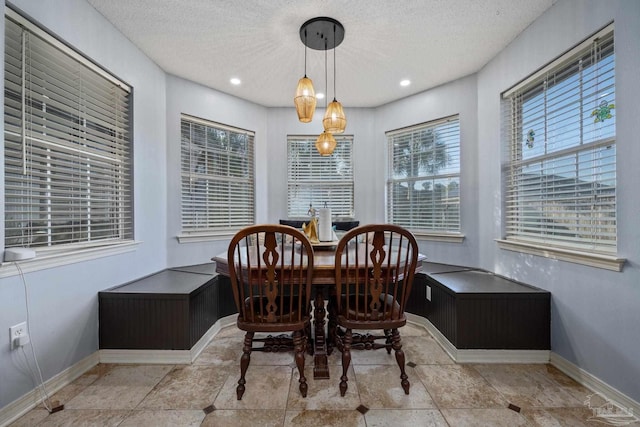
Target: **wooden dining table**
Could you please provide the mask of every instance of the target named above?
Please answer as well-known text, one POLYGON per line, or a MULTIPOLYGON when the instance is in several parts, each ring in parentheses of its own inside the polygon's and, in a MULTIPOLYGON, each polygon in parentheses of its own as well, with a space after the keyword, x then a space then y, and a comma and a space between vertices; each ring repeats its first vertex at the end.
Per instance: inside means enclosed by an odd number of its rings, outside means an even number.
MULTIPOLYGON (((313 348, 314 364, 313 369, 315 379, 329 379, 328 356, 332 349, 333 342, 327 342, 327 334, 325 327, 327 310, 325 306, 325 296, 335 295, 335 245, 314 245, 314 266, 312 278, 312 286, 314 294, 313 327, 314 331, 313 348)), ((212 258, 216 265, 216 272, 226 277, 230 275, 226 251, 212 258)), ((416 273, 422 270, 422 262, 427 257, 419 253, 416 273)), ((356 250, 350 246, 349 251, 356 250)), ((332 310, 331 305, 327 309, 332 310)))

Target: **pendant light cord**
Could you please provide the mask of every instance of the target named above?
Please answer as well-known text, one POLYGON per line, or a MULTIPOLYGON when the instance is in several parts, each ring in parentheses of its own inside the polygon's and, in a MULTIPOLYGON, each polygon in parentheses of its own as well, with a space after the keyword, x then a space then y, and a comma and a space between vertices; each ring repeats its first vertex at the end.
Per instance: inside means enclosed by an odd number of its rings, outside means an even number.
POLYGON ((305 28, 305 57, 304 62, 305 66, 304 71, 304 75, 305 79, 307 77, 306 73, 307 69, 307 31, 305 28))
POLYGON ((334 69, 334 81, 333 79, 334 87, 334 98, 333 100, 335 103, 336 99, 336 26, 335 23, 333 27, 334 31, 334 40, 333 38, 334 44, 333 50, 334 52, 334 65, 333 63, 334 69))
POLYGON ((328 81, 327 62, 327 56, 328 58, 327 49, 327 41, 325 38, 325 110, 327 109, 328 97, 328 81))

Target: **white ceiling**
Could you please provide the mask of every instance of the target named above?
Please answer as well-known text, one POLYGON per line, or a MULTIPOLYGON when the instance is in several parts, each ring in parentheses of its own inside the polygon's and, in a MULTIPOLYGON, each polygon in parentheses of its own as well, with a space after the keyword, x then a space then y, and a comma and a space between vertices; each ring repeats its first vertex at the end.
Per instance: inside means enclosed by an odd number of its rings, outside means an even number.
MULTIPOLYGON (((299 37, 300 26, 310 18, 328 16, 341 22, 345 28, 344 42, 336 49, 336 92, 338 100, 346 107, 375 107, 434 87, 478 71, 557 0, 237 0, 88 0, 97 10, 166 72, 268 107, 291 107, 298 79, 304 74, 304 46, 299 37), (231 77, 241 78, 242 84, 234 87, 229 81, 231 77), (411 79, 409 87, 399 87, 401 79, 411 79)), ((325 92, 325 51, 307 50, 307 74, 313 81, 317 92, 325 92)), ((329 53, 329 101, 333 96, 333 49, 329 53)))

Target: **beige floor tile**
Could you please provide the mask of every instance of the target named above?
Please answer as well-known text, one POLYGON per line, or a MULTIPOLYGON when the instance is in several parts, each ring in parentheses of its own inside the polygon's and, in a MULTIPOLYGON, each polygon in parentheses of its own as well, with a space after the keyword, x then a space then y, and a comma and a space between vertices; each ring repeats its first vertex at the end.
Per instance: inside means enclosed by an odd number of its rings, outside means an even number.
POLYGON ((49 412, 43 408, 37 408, 28 412, 9 425, 9 427, 29 427, 34 426, 49 416, 49 412))
POLYGON ((152 386, 98 386, 92 385, 85 388, 83 392, 73 398, 65 404, 65 411, 68 409, 98 409, 102 410, 115 409, 133 409, 146 397, 153 388, 152 386))
POLYGON ((288 394, 292 377, 292 368, 284 366, 263 366, 250 364, 245 377, 246 381, 245 392, 242 400, 238 401, 236 395, 237 382, 239 378, 239 371, 235 374, 229 375, 227 379, 214 402, 214 406, 218 409, 286 409, 288 394))
POLYGON ((173 365, 115 365, 90 385, 94 386, 155 386, 173 367, 173 365))
POLYGON ((505 400, 473 367, 466 365, 419 365, 414 369, 437 404, 439 408, 492 408, 505 407, 509 404, 505 400))
MULTIPOLYGON (((82 392, 88 385, 81 385, 74 382, 68 385, 57 392, 51 396, 47 404, 53 407, 54 406, 63 405, 70 400, 82 392)), ((45 408, 44 403, 40 403, 37 408, 45 408)))
POLYGON ((349 387, 344 397, 340 396, 339 384, 342 371, 342 366, 329 366, 329 373, 330 379, 313 380, 313 367, 309 366, 305 368, 305 375, 307 379, 308 388, 307 397, 303 398, 300 393, 299 388, 299 374, 296 367, 293 371, 293 376, 290 387, 287 408, 289 410, 344 410, 355 409, 360 405, 360 401, 357 384, 355 378, 353 367, 350 367, 348 376, 353 380, 349 382, 349 387))
POLYGON ((118 427, 195 427, 200 426, 206 414, 201 410, 133 410, 118 427))
POLYGON ((242 338, 238 336, 229 336, 231 337, 216 338, 203 350, 193 363, 196 365, 232 366, 239 365, 240 358, 242 354, 242 338))
POLYGON ((285 410, 262 410, 250 409, 248 410, 216 410, 206 416, 201 425, 203 427, 254 427, 258 426, 263 427, 280 427, 284 424, 285 410))
POLYGON ((593 416, 593 412, 584 406, 580 408, 554 408, 524 409, 521 413, 524 418, 528 421, 531 426, 544 427, 582 427, 599 425, 601 423, 588 419, 593 416))
POLYGON ((418 365, 429 364, 453 364, 455 363, 449 356, 431 336, 409 336, 402 338, 402 343, 405 356, 406 362, 412 362, 418 365))
MULTIPOLYGON (((388 355, 385 350, 352 350, 352 361, 349 372, 349 387, 345 398, 339 396, 339 383, 342 370, 341 353, 335 349, 329 360, 330 380, 313 380, 313 357, 307 354, 305 370, 309 387, 307 398, 299 396, 298 375, 292 351, 279 353, 253 352, 247 375, 246 391, 242 402, 235 399, 244 332, 234 325, 221 330, 192 365, 147 365, 99 364, 50 397, 65 405, 63 411, 49 415, 40 405, 13 423, 11 427, 32 426, 120 425, 125 426, 183 426, 197 425, 221 427, 266 426, 412 426, 520 426, 590 426, 603 424, 592 419, 594 407, 606 404, 606 399, 590 391, 550 365, 514 365, 494 364, 456 365, 422 326, 408 324, 401 331, 406 360, 417 365, 406 367, 411 387, 410 395, 405 395, 400 385, 399 372, 394 354, 388 355), (520 413, 507 408, 510 403, 520 407, 520 413), (364 415, 356 410, 362 404, 364 415)), ((629 426, 640 427, 638 422, 629 426)))
POLYGON ((189 366, 178 366, 166 375, 163 379, 148 395, 136 409, 203 409, 212 404, 229 375, 228 368, 216 366, 207 366, 191 365, 189 366))
POLYGON ((392 409, 374 409, 365 413, 365 418, 367 427, 387 427, 391 426, 398 427, 449 427, 439 410, 435 409, 400 409, 396 410, 392 409))
POLYGON ((322 410, 312 411, 307 410, 303 411, 286 411, 284 427, 302 426, 307 427, 366 427, 364 416, 359 412, 355 410, 322 410))
POLYGON ((39 426, 54 427, 63 426, 67 427, 74 426, 102 426, 106 427, 113 426, 118 426, 130 411, 126 410, 78 410, 65 408, 64 410, 51 414, 40 423, 39 426))
POLYGON ((527 426, 527 421, 518 413, 506 408, 494 408, 490 409, 443 409, 442 413, 449 425, 459 427, 510 427, 527 426))
POLYGON ((589 393, 586 388, 579 386, 567 377, 562 378, 562 384, 558 382, 560 374, 556 369, 544 364, 527 365, 484 364, 482 365, 474 365, 475 369, 496 389, 511 403, 522 408, 529 407, 576 407, 583 406, 584 400, 589 393))
POLYGON ((240 337, 240 338, 244 337, 245 333, 246 332, 241 330, 236 326, 235 321, 232 325, 222 328, 216 335, 213 340, 216 340, 221 338, 236 337, 240 337))
POLYGON ((402 336, 430 336, 429 332, 423 327, 417 324, 412 323, 408 321, 405 326, 399 329, 402 336))
MULTIPOLYGON (((434 403, 414 369, 407 367, 406 371, 411 386, 409 395, 405 394, 401 386, 400 373, 398 366, 361 365, 354 365, 355 378, 363 405, 370 409, 429 409, 435 407, 434 403)), ((351 376, 349 382, 354 381, 351 376)))
POLYGON ((108 369, 80 393, 65 403, 65 409, 133 409, 139 404, 162 378, 172 369, 172 365, 115 365, 108 369))

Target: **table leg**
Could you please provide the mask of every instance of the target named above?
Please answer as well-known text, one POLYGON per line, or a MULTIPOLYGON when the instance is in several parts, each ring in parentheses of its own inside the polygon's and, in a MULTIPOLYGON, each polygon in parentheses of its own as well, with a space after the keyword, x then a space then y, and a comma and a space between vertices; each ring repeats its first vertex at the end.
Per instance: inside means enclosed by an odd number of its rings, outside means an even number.
POLYGON ((337 309, 336 292, 335 288, 331 288, 329 292, 329 300, 327 305, 328 317, 327 340, 326 339, 327 354, 331 355, 333 350, 336 345, 337 321, 337 309))
POLYGON ((328 362, 327 358, 324 325, 325 327, 325 320, 324 320, 326 311, 324 307, 324 300, 321 289, 316 294, 314 305, 314 330, 315 334, 314 347, 314 379, 329 379, 329 375, 328 362))

